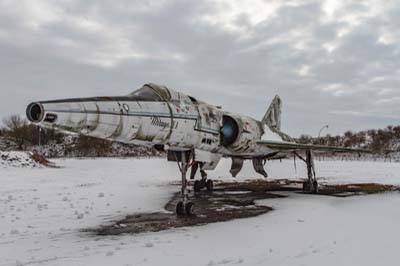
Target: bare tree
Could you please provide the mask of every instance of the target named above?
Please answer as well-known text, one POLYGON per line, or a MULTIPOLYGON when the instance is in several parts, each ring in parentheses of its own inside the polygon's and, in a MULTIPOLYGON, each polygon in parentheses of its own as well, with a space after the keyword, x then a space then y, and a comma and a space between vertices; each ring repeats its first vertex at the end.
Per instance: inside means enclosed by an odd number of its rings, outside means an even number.
POLYGON ((298 141, 299 143, 306 144, 312 143, 312 137, 309 135, 302 134, 299 138, 298 141))
POLYGON ((10 115, 10 116, 4 119, 3 118, 3 122, 6 127, 4 130, 5 131, 5 135, 15 142, 17 145, 19 149, 23 149, 25 144, 29 140, 31 135, 29 127, 28 122, 19 115, 10 115))

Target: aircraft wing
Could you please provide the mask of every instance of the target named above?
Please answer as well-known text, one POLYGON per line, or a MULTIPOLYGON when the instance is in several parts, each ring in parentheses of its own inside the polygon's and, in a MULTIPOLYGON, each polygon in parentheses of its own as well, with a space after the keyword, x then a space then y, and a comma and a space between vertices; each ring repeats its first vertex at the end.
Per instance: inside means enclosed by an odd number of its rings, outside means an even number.
POLYGON ((322 145, 304 144, 289 142, 282 141, 282 142, 277 141, 261 140, 256 142, 258 143, 256 144, 262 145, 274 150, 285 151, 304 151, 308 150, 324 152, 335 152, 362 153, 371 153, 371 151, 366 149, 359 149, 340 147, 328 146, 322 145))

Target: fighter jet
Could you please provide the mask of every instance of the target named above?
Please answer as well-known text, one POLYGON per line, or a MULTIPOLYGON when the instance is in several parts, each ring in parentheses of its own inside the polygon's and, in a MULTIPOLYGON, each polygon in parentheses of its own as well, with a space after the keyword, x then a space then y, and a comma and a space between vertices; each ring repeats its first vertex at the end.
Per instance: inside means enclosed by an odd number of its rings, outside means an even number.
POLYGON ((191 96, 160 85, 150 83, 144 85, 139 89, 125 96, 79 98, 44 101, 40 101, 29 104, 26 111, 27 117, 30 121, 44 127, 74 133, 130 144, 154 147, 159 150, 167 151, 167 160, 177 162, 181 175, 181 199, 176 206, 176 213, 181 216, 194 214, 194 204, 190 199, 187 178, 187 171, 191 168, 190 179, 194 179, 197 172, 200 168, 201 180, 194 180, 193 189, 195 193, 205 188, 211 192, 213 188, 213 181, 207 178, 206 170, 214 170, 222 157, 229 157, 232 161, 230 172, 234 177, 240 172, 245 160, 252 160, 255 171, 264 177, 268 176, 264 168, 266 161, 291 156, 296 156, 300 158, 307 164, 308 178, 303 185, 304 192, 316 192, 318 188, 313 158, 314 151, 346 152, 365 152, 365 150, 315 145, 298 144, 289 136, 281 131, 281 110, 282 102, 279 96, 275 97, 261 120, 242 115, 224 111, 219 106, 215 106, 199 100, 191 96))

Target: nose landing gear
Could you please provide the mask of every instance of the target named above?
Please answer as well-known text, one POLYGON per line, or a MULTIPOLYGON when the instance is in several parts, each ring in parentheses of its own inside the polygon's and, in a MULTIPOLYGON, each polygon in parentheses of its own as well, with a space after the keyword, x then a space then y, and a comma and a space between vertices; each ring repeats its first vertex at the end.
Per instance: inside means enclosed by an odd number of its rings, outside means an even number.
POLYGON ((176 208, 176 214, 179 216, 185 216, 185 215, 189 216, 194 215, 194 203, 192 202, 187 202, 186 205, 182 202, 184 201, 181 201, 177 203, 176 208))
POLYGON ((208 192, 212 192, 214 188, 214 184, 212 180, 207 179, 207 175, 203 169, 203 162, 194 161, 193 163, 189 164, 190 160, 193 159, 193 150, 179 151, 174 151, 168 150, 168 161, 176 161, 178 165, 179 169, 181 173, 181 200, 177 203, 176 208, 176 214, 179 216, 190 216, 194 215, 194 202, 190 201, 189 194, 189 190, 187 187, 187 181, 186 177, 188 168, 191 166, 191 170, 190 179, 194 179, 196 173, 199 167, 202 179, 194 181, 193 190, 198 193, 201 189, 206 188, 208 192))
POLYGON ((189 196, 189 191, 187 187, 187 182, 186 175, 188 167, 188 162, 192 156, 192 151, 168 151, 168 159, 171 160, 177 161, 179 169, 181 173, 181 201, 178 202, 176 206, 176 214, 179 216, 189 216, 194 215, 194 203, 190 201, 189 196))

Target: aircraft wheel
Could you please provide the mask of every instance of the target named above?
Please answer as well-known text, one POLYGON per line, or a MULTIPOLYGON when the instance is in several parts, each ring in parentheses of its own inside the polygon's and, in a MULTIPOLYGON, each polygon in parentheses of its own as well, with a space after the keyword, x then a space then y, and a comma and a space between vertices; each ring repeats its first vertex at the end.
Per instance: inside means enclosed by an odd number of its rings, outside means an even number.
POLYGON ((182 203, 181 201, 177 203, 176 208, 176 213, 178 216, 182 216, 185 215, 185 208, 183 202, 182 203))
POLYGON ((310 190, 310 183, 308 181, 304 181, 306 182, 303 182, 303 192, 309 192, 310 190))
POLYGON ((194 191, 196 192, 200 192, 200 191, 202 187, 201 181, 197 180, 194 182, 193 188, 194 186, 194 191))
POLYGON ((186 215, 191 216, 194 214, 194 203, 190 202, 188 202, 185 207, 186 215))
POLYGON ((214 187, 213 182, 213 181, 209 179, 208 181, 207 179, 206 185, 207 191, 212 192, 214 187))
POLYGON ((318 184, 317 180, 314 180, 313 183, 313 193, 317 193, 318 191, 318 184))

